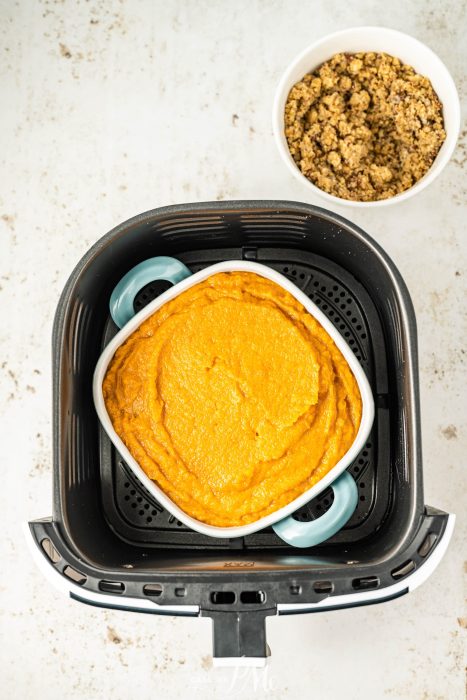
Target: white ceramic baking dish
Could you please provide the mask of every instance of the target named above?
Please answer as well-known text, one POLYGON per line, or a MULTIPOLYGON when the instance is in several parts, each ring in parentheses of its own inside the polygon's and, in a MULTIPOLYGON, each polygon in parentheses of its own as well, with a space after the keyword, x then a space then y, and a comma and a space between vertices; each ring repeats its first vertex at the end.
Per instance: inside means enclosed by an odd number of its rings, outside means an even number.
POLYGON ((313 546, 329 538, 345 524, 355 509, 358 499, 357 488, 353 477, 346 471, 363 448, 372 426, 374 415, 374 402, 368 381, 353 352, 333 325, 313 302, 287 278, 270 268, 254 262, 233 260, 212 265, 194 274, 180 261, 170 257, 157 257, 144 261, 129 271, 119 283, 112 294, 110 301, 111 315, 121 329, 104 350, 99 359, 94 373, 93 390, 95 406, 100 420, 107 434, 129 467, 151 495, 180 521, 192 529, 209 536, 220 538, 241 537, 271 526, 283 540, 294 546, 303 547, 313 546), (316 484, 286 506, 252 523, 234 527, 220 527, 207 524, 188 515, 163 492, 144 472, 115 431, 106 409, 102 387, 107 368, 117 349, 145 320, 164 304, 184 291, 217 273, 235 271, 252 272, 274 282, 288 291, 317 319, 334 341, 348 363, 356 379, 362 399, 362 418, 356 438, 348 451, 330 471, 316 484), (327 512, 317 519, 310 522, 299 522, 290 515, 329 486, 333 488, 334 500, 327 512), (168 280, 174 285, 134 315, 133 304, 136 295, 148 284, 157 280, 168 280))

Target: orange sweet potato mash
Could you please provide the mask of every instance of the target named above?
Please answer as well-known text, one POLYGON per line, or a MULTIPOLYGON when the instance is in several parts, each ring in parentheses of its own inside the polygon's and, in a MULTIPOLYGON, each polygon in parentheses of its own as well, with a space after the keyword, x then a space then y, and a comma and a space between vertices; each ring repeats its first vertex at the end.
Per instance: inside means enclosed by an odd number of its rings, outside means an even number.
POLYGON ((115 430, 146 474, 186 513, 205 523, 223 527, 249 524, 289 503, 321 479, 351 447, 361 420, 361 395, 350 367, 326 331, 291 294, 272 281, 251 272, 217 273, 170 300, 139 326, 116 352, 109 365, 103 384, 104 400, 115 430))

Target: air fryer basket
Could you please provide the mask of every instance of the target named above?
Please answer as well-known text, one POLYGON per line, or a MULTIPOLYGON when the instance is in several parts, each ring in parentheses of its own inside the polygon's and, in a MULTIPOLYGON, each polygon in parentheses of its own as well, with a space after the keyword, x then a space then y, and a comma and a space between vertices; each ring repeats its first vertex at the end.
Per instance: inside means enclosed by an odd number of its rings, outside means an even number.
MULTIPOLYGON (((408 292, 396 268, 377 244, 359 228, 335 214, 313 206, 291 202, 238 201, 180 205, 153 210, 125 222, 103 237, 84 257, 70 276, 57 308, 53 339, 54 399, 54 508, 52 518, 31 522, 26 530, 35 558, 46 574, 73 598, 96 605, 164 614, 201 615, 213 618, 215 657, 266 656, 265 616, 316 611, 389 600, 413 589, 431 573, 446 549, 455 517, 424 506, 423 500, 415 317, 408 292), (248 259, 268 265, 288 276, 316 303, 344 335, 365 370, 373 390, 376 413, 374 427, 364 449, 349 470, 359 484, 359 507, 345 528, 321 546, 303 550, 286 546, 270 528, 243 538, 217 540, 189 530, 161 507, 133 476, 100 427, 92 403, 92 374, 100 352, 117 330, 109 316, 108 300, 115 283, 135 264, 154 255, 175 255, 194 271, 225 259, 248 259)), ((333 491, 326 491, 295 514, 300 520, 318 517, 331 503, 333 491)), ((167 287, 163 282, 148 285, 137 297, 135 307, 139 309, 167 287)))

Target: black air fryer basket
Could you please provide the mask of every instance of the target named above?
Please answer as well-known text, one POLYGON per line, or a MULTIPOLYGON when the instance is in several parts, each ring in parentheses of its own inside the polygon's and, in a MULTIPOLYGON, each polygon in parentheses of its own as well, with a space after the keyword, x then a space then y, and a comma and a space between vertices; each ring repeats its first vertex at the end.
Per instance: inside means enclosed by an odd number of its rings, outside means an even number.
MULTIPOLYGON (((364 231, 329 211, 305 204, 276 201, 241 201, 180 205, 153 210, 123 223, 101 239, 81 260, 67 283, 57 308, 53 338, 54 428, 54 484, 53 517, 29 523, 27 533, 34 556, 46 575, 73 598, 93 605, 162 614, 205 616, 213 619, 214 657, 256 657, 259 663, 267 654, 265 618, 271 615, 321 611, 390 600, 414 589, 434 570, 448 545, 455 518, 423 504, 416 328, 412 303, 399 273, 380 247, 364 231), (373 429, 366 445, 349 470, 357 482, 360 494, 358 508, 344 529, 322 545, 304 550, 288 546, 269 528, 249 536, 228 540, 214 539, 190 530, 161 507, 134 477, 101 428, 92 403, 92 376, 99 354, 117 330, 109 316, 109 296, 116 283, 134 264, 157 255, 177 256, 194 272, 222 260, 242 259, 258 261, 285 274, 316 303, 341 332, 365 370, 373 391, 376 413, 373 429)), ((329 489, 294 514, 300 520, 314 519, 327 510, 333 498, 329 489)), ((159 282, 144 288, 134 304, 139 309, 168 286, 159 282)))

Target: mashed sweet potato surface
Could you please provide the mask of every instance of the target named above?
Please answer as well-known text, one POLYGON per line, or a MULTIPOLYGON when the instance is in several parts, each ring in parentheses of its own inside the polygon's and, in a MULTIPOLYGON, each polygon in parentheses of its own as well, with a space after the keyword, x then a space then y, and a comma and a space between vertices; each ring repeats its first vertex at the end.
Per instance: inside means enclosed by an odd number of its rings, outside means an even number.
POLYGON ((104 401, 115 430, 146 474, 187 514, 215 526, 236 526, 253 522, 289 503, 321 479, 347 451, 356 437, 361 418, 361 398, 357 384, 348 364, 325 330, 290 293, 271 281, 251 272, 217 273, 170 300, 139 326, 116 352, 109 365, 103 384, 104 401))

